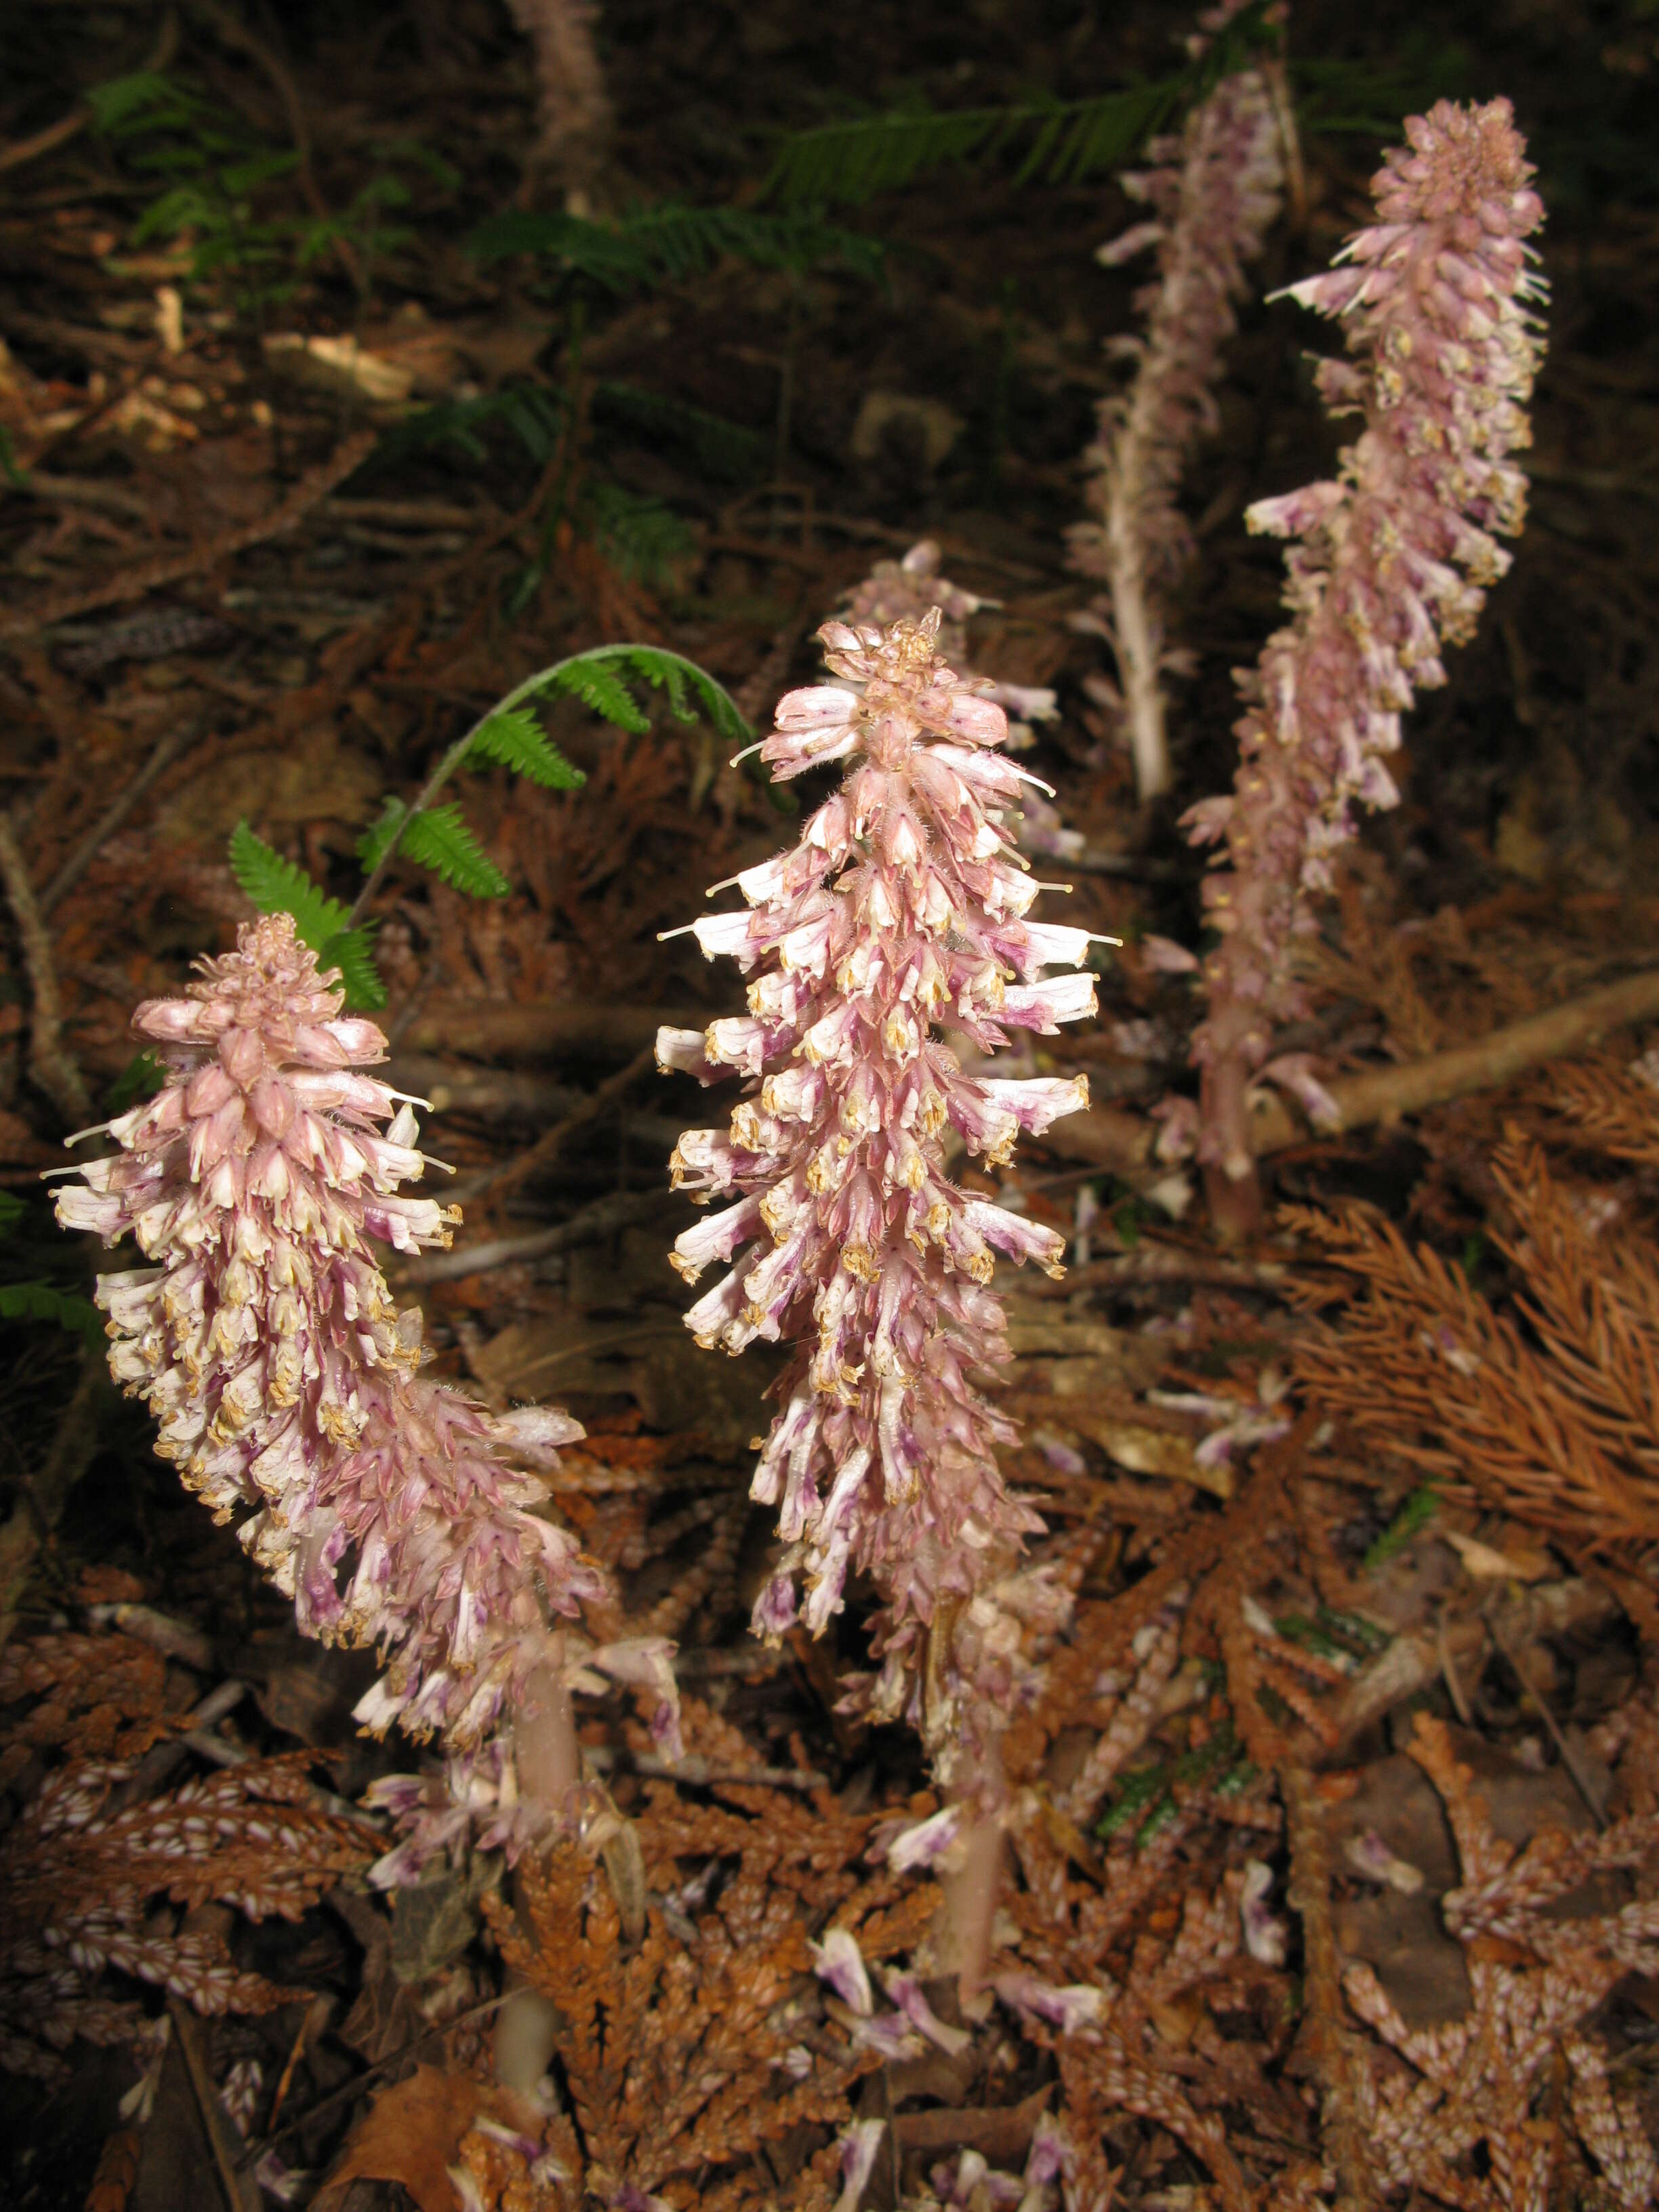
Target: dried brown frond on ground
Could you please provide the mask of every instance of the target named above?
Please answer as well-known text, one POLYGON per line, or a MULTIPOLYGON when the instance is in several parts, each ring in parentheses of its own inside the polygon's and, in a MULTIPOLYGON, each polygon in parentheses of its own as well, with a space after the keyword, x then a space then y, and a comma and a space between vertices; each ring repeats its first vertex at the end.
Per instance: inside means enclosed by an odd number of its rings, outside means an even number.
POLYGON ((1619 1211, 1559 1181, 1538 1146, 1515 1140, 1498 1153, 1494 1171, 1514 1231, 1495 1240, 1520 1285, 1510 1311, 1500 1310, 1474 1287, 1463 1270, 1424 1245, 1413 1249, 1392 1225, 1356 1206, 1329 1215, 1308 1208, 1287 1209, 1286 1222, 1352 1279, 1355 1292, 1336 1326, 1305 1340, 1294 1354, 1297 1376, 1313 1400, 1358 1432, 1428 1471, 1449 1496, 1474 1497, 1546 1529, 1577 1552, 1630 1556, 1659 1541, 1659 1268, 1645 1236, 1620 1235, 1619 1211))
POLYGON ((1370 2050, 1365 2136, 1381 2187, 1421 2191, 1437 2202, 1479 2212, 1550 2202, 1556 2128, 1540 2120, 1558 2067, 1566 2062, 1571 2117, 1601 2185, 1599 2202, 1639 2212, 1659 2195, 1659 2162, 1632 2097, 1609 2088, 1605 2057, 1584 2025, 1623 1976, 1659 1969, 1659 1906, 1650 1894, 1596 1913, 1571 1912, 1573 1893, 1648 1861, 1659 1838, 1659 1814, 1641 1814, 1577 1837, 1547 1829, 1518 1851, 1497 1837, 1443 1723, 1419 1716, 1411 1753, 1440 1792, 1458 1849, 1463 1881, 1440 1901, 1446 1927, 1462 1942, 1473 2001, 1466 2017, 1425 2030, 1408 2027, 1369 1965, 1350 1965, 1343 1978, 1349 2003, 1387 2048, 1370 2050))
POLYGON ((9 1785, 33 1756, 55 1748, 74 1758, 125 1760, 139 1756, 168 1730, 164 1714, 166 1661, 149 1645, 119 1633, 85 1634, 64 1632, 10 1644, 0 1651, 0 1712, 9 1716, 0 1726, 0 1786, 9 1785))
MULTIPOLYGON (((553 2002, 562 2019, 556 2054, 570 2108, 550 2124, 546 2145, 573 2178, 574 2195, 615 2203, 630 2186, 686 2207, 702 2200, 708 2167, 749 2168, 761 2152, 805 2125, 840 2126, 850 2118, 850 2093, 858 2077, 880 2062, 827 2021, 811 1970, 807 1924, 793 1890, 773 1882, 764 1850, 742 1851, 708 1906, 699 1911, 693 1888, 683 1887, 673 1903, 675 1926, 655 1904, 638 1948, 624 1950, 617 1905, 602 1871, 575 1844, 562 1844, 541 1863, 521 1869, 526 1932, 498 1909, 491 1916, 509 1963, 553 2002)), ((708 1838, 717 1852, 732 1839, 720 1826, 708 1838)), ((661 1861, 646 1822, 647 1858, 661 1861)), ((775 2176, 762 2169, 762 2187, 775 2187, 775 2176)))
POLYGON ((0 2062, 8 2070, 58 2082, 70 2072, 64 2053, 77 2036, 100 2045, 142 2039, 147 2021, 142 2006, 105 1989, 106 1966, 186 2000, 202 2013, 268 2011, 297 1993, 237 1966, 218 1923, 180 1916, 212 1902, 231 1905, 251 1917, 296 1919, 340 1879, 368 1863, 378 1839, 356 1824, 314 1809, 306 1755, 252 1761, 162 1795, 127 1802, 135 1756, 167 1728, 161 1714, 162 1663, 155 1653, 124 1637, 62 1635, 9 1647, 0 1661, 0 1698, 38 1700, 9 1720, 0 1738, 0 1765, 16 1808, 0 1838, 0 2062), (43 1771, 43 1753, 65 1752, 62 1763, 43 1771))

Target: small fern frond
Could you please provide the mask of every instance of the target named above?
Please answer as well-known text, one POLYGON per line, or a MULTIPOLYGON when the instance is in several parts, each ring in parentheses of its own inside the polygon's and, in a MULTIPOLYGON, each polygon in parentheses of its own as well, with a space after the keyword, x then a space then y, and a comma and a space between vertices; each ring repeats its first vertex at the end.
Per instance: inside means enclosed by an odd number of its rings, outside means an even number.
POLYGON ((353 1010, 371 1011, 385 1007, 387 994, 374 963, 371 948, 371 932, 374 925, 369 923, 339 932, 326 940, 319 951, 319 966, 325 970, 337 969, 349 1005, 353 1010))
POLYGON ((324 892, 298 865, 286 859, 251 830, 245 819, 238 823, 229 842, 229 865, 239 885, 260 913, 288 912, 294 918, 296 933, 315 951, 345 926, 349 916, 343 905, 324 892))
POLYGON ((506 897, 512 889, 507 878, 483 850, 458 805, 424 808, 409 817, 396 842, 398 853, 424 866, 465 895, 479 899, 506 897))
POLYGON ((62 1291, 42 1280, 0 1285, 0 1320, 52 1322, 70 1332, 81 1334, 90 1345, 100 1344, 105 1333, 102 1316, 87 1298, 62 1291))
POLYGON ((485 262, 526 252, 558 259, 570 270, 618 294, 640 284, 678 281, 701 273, 723 258, 740 259, 759 267, 806 270, 833 264, 871 282, 883 272, 884 249, 880 241, 827 223, 813 213, 791 209, 771 214, 727 206, 698 209, 669 202, 626 214, 605 224, 565 213, 514 211, 489 219, 473 234, 469 250, 485 262))
POLYGON ((1144 141, 1228 76, 1248 67, 1264 51, 1282 48, 1282 36, 1266 0, 1253 0, 1206 42, 1203 52, 1179 73, 1081 100, 1036 100, 1009 106, 940 112, 919 106, 823 125, 793 136, 781 145, 761 195, 791 209, 861 204, 942 166, 982 164, 1023 144, 1024 150, 1014 182, 1071 183, 1121 165, 1144 141))
POLYGON ((469 766, 488 762, 500 763, 543 787, 566 790, 579 788, 586 781, 584 773, 565 759, 549 739, 534 716, 526 708, 501 709, 489 716, 472 739, 466 758, 469 766))
POLYGON ((678 567, 696 550, 696 535, 686 520, 660 500, 635 495, 620 485, 601 483, 590 486, 582 502, 582 523, 610 566, 626 579, 654 589, 672 581, 678 567))
POLYGON ((601 380, 592 389, 594 415, 623 427, 690 449, 702 469, 728 481, 741 482, 753 477, 767 466, 770 454, 770 443, 763 434, 684 400, 622 381, 601 380))
POLYGON ((0 1239, 12 1233, 27 1212, 24 1202, 10 1191, 0 1189, 0 1239))
POLYGON ((409 810, 405 802, 393 794, 385 797, 380 816, 356 840, 357 854, 366 870, 373 870, 394 847, 407 820, 409 810))
POLYGON ((229 865, 238 884, 260 913, 286 912, 293 917, 297 935, 328 965, 339 968, 353 1008, 374 1008, 386 1005, 386 990, 374 969, 366 928, 349 928, 348 909, 321 890, 302 869, 277 853, 255 834, 245 821, 239 822, 229 842, 229 865))
POLYGON ((578 697, 611 724, 639 735, 649 731, 649 718, 629 687, 641 685, 664 691, 672 712, 681 720, 693 720, 702 712, 722 738, 740 746, 749 742, 752 732, 726 690, 695 662, 664 648, 636 643, 599 647, 548 669, 520 688, 520 696, 550 690, 578 697))
POLYGON ((497 392, 467 399, 448 400, 423 410, 388 430, 376 450, 379 456, 391 458, 413 452, 453 450, 478 464, 489 458, 483 434, 497 425, 511 432, 535 467, 544 467, 556 451, 564 415, 556 393, 536 385, 512 385, 497 392))

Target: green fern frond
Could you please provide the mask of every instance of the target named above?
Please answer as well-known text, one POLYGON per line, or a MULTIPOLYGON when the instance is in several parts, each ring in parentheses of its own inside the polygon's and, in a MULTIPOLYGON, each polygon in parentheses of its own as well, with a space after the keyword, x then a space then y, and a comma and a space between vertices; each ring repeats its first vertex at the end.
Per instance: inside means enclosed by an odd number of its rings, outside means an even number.
POLYGON ((507 878, 483 852, 457 804, 422 809, 410 816, 398 839, 398 853, 429 869, 454 888, 476 899, 507 897, 511 888, 507 878))
POLYGON ((788 210, 860 204, 941 167, 982 164, 1018 148, 1024 149, 1015 182, 1072 183, 1121 165, 1146 139, 1264 51, 1283 46, 1267 0, 1253 0, 1208 41, 1204 52, 1177 74, 1079 100, 1035 100, 1012 106, 941 112, 918 106, 822 125, 792 137, 781 145, 761 195, 788 210))
POLYGON ((229 865, 238 884, 258 911, 264 914, 284 912, 291 915, 299 938, 318 953, 324 966, 339 967, 351 1006, 373 1009, 386 1005, 386 990, 374 969, 367 928, 349 928, 348 909, 320 890, 301 867, 284 858, 252 832, 245 820, 238 823, 229 842, 229 865))
POLYGON ((555 453, 564 417, 557 394, 535 385, 514 385, 496 392, 467 399, 445 401, 418 412, 389 429, 376 449, 378 457, 393 458, 414 452, 455 451, 477 464, 489 459, 483 433, 498 426, 512 433, 534 466, 544 468, 555 453))
POLYGON ((396 795, 388 795, 383 799, 380 815, 356 840, 357 854, 366 870, 374 870, 396 843, 408 818, 409 809, 405 802, 396 795))
POLYGON ((584 773, 566 760, 549 739, 534 716, 526 708, 503 709, 489 716, 471 741, 467 756, 468 765, 491 760, 504 765, 544 787, 567 790, 579 788, 586 781, 584 773))
POLYGON ((105 1333, 102 1317, 88 1299, 60 1291, 42 1280, 0 1285, 0 1320, 52 1322, 68 1331, 80 1334, 91 1345, 100 1343, 105 1333))
POLYGON ((0 1239, 12 1233, 27 1210, 23 1201, 12 1192, 0 1189, 0 1239))
POLYGON ((299 866, 281 855, 251 830, 245 819, 238 823, 229 842, 230 867, 240 888, 261 913, 287 912, 293 917, 298 935, 315 951, 347 925, 348 909, 321 890, 299 866))
POLYGON ((678 281, 701 272, 724 258, 734 258, 760 267, 805 270, 833 264, 872 282, 883 273, 884 250, 880 241, 829 224, 816 214, 793 210, 772 214, 732 207, 695 208, 669 203, 631 211, 606 224, 565 213, 512 212, 487 220, 469 240, 472 255, 486 262, 526 252, 554 258, 608 289, 618 293, 643 283, 678 281))
POLYGON ((752 733, 728 691, 696 663, 665 648, 638 644, 620 644, 599 647, 547 670, 531 680, 524 693, 552 690, 578 697, 605 720, 636 735, 649 730, 649 718, 635 698, 630 684, 663 690, 677 719, 691 720, 702 712, 722 738, 740 746, 750 742, 752 733))
POLYGON ((781 145, 763 191, 787 207, 861 204, 942 167, 982 164, 1018 145, 1026 148, 1017 180, 1041 176, 1051 182, 1070 182, 1122 163, 1142 141, 1165 124, 1180 104, 1187 79, 1172 77, 1085 100, 1030 102, 1011 106, 946 112, 911 108, 827 125, 797 134, 781 145))
POLYGON ((599 483, 589 487, 582 501, 581 520, 586 532, 610 566, 625 578, 654 589, 673 580, 677 568, 696 550, 696 535, 686 520, 659 499, 640 496, 617 484, 599 483))
POLYGON ((387 995, 374 961, 371 947, 372 923, 337 933, 319 949, 319 967, 325 971, 337 968, 349 1006, 355 1011, 374 1011, 386 1006, 387 995))
POLYGON ((621 381, 601 380, 592 389, 592 404, 595 416, 689 449, 704 471, 733 483, 751 479, 768 465, 772 447, 764 435, 685 401, 621 381))

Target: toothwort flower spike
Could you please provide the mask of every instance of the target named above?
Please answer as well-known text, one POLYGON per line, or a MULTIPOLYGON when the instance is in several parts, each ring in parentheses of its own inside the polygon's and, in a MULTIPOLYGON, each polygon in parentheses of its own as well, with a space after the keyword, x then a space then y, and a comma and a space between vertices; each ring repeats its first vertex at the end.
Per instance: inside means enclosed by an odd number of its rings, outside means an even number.
POLYGON ((133 1018, 170 1072, 158 1095, 108 1125, 118 1151, 84 1165, 57 1200, 59 1222, 114 1242, 130 1233, 151 1266, 100 1278, 96 1300, 110 1316, 112 1373, 159 1417, 158 1449, 222 1522, 240 1518, 239 1540, 294 1604, 301 1630, 322 1639, 379 1645, 387 1670, 357 1706, 357 1718, 377 1734, 394 1717, 417 1737, 438 1733, 454 1753, 472 1753, 538 1671, 559 1658, 558 1624, 605 1587, 569 1534, 533 1514, 545 1486, 525 1468, 556 1467, 556 1448, 583 1433, 563 1413, 532 1407, 495 1419, 454 1392, 419 1379, 420 1315, 396 1311, 370 1240, 407 1252, 449 1243, 455 1211, 398 1189, 422 1173, 413 1114, 363 1066, 385 1058, 386 1039, 371 1022, 341 1017, 343 996, 281 913, 243 927, 234 953, 204 962, 185 999, 147 1001, 133 1018))
POLYGON ((1526 479, 1508 456, 1530 441, 1526 403, 1543 349, 1532 306, 1546 295, 1525 242, 1544 215, 1509 101, 1475 108, 1443 102, 1406 125, 1407 146, 1391 150, 1373 183, 1378 222, 1349 240, 1332 271, 1291 288, 1291 297, 1342 322, 1352 362, 1323 361, 1316 376, 1328 411, 1363 414, 1364 431, 1341 455, 1338 478, 1258 503, 1246 517, 1252 528, 1292 538, 1285 597, 1293 621, 1268 641, 1256 670, 1239 675, 1247 710, 1236 726, 1242 756, 1232 794, 1200 802, 1184 818, 1192 842, 1225 846, 1204 893, 1220 943, 1206 964, 1210 1009, 1194 1045, 1204 1079, 1200 1155, 1216 1170, 1212 1195, 1242 1227, 1256 1206, 1245 1091, 1270 1055, 1275 1025, 1305 1011, 1290 963, 1296 935, 1309 927, 1308 896, 1330 885, 1332 852, 1353 832, 1352 803, 1390 807, 1398 795, 1384 764, 1416 690, 1447 682, 1439 651, 1471 635, 1487 586, 1510 565, 1492 533, 1516 535, 1524 519, 1526 479))
MULTIPOLYGON (((1146 337, 1115 343, 1136 365, 1128 390, 1100 403, 1097 440, 1087 453, 1098 518, 1069 532, 1073 566, 1108 586, 1078 623, 1105 636, 1115 657, 1121 700, 1142 801, 1156 797, 1170 784, 1163 680, 1175 662, 1164 641, 1163 599, 1191 556, 1190 534, 1176 503, 1182 471, 1193 447, 1218 419, 1212 392, 1223 347, 1235 328, 1234 302, 1245 292, 1244 266, 1257 257, 1279 210, 1283 185, 1281 131, 1269 84, 1255 68, 1224 77, 1188 116, 1181 136, 1156 139, 1146 149, 1153 167, 1122 179, 1124 189, 1150 209, 1150 217, 1100 251, 1098 259, 1111 266, 1155 243, 1158 276, 1133 302, 1146 316, 1146 337)), ((1214 11, 1217 22, 1237 12, 1237 5, 1214 11)))
POLYGON ((799 1344, 753 1480, 754 1498, 777 1509, 787 1553, 754 1611, 756 1632, 775 1639, 799 1617, 816 1636, 839 1610, 853 1566, 872 1574, 886 1602, 876 1639, 883 1668, 865 1693, 871 1711, 921 1726, 946 1788, 994 1792, 988 1703, 1018 1671, 1000 1622, 1022 1620, 1008 1569, 1037 1516, 1006 1491, 994 1451, 1014 1434, 969 1380, 1006 1358, 1002 1310, 988 1289, 997 1251, 1060 1273, 1060 1236, 951 1183, 942 1169, 947 1130, 991 1166, 1008 1162, 1016 1138, 1086 1103, 1085 1079, 996 1080, 969 1077, 934 1032, 945 1021, 989 1054, 1017 1028, 1046 1033, 1095 1011, 1093 978, 1075 969, 1089 933, 1024 920, 1037 890, 1002 825, 1018 801, 1019 775, 1002 754, 1005 713, 936 653, 940 611, 915 624, 825 624, 819 633, 836 682, 787 695, 761 750, 780 781, 830 760, 848 763, 843 787, 806 819, 799 845, 738 878, 749 908, 694 925, 706 954, 730 954, 750 976, 748 1015, 659 1036, 659 1063, 712 1081, 730 1067, 749 1079, 728 1128, 687 1131, 671 1161, 676 1187, 734 1201, 678 1240, 673 1263, 691 1281, 714 1261, 727 1270, 685 1316, 701 1344, 737 1352, 757 1337, 799 1344))

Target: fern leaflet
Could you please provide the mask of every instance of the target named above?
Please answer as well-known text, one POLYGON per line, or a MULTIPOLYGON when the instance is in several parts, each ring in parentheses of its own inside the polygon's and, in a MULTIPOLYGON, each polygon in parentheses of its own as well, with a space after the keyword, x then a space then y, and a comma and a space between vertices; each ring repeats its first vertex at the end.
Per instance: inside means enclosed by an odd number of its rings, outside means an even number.
POLYGON ((1025 148, 1015 182, 1072 183, 1123 163, 1149 136, 1164 127, 1179 110, 1203 98, 1222 77, 1249 66, 1263 49, 1277 50, 1282 42, 1263 0, 1239 10, 1186 68, 1175 75, 1080 100, 1036 100, 1008 106, 940 112, 921 106, 819 126, 789 137, 780 148, 762 194, 789 210, 860 204, 941 166, 983 163, 1019 145, 1025 148))
POLYGON ((0 1285, 0 1319, 53 1322, 96 1345, 105 1334, 102 1316, 87 1298, 62 1291, 42 1280, 0 1285))
POLYGON ((544 787, 567 790, 579 788, 586 781, 585 774, 566 760, 548 738, 533 714, 526 708, 500 709, 487 720, 472 739, 466 757, 469 765, 488 761, 498 762, 544 787))
POLYGON ((349 1001, 355 1007, 377 1007, 386 1005, 386 992, 374 965, 366 929, 349 927, 349 910, 322 890, 302 869, 277 853, 255 834, 245 820, 239 823, 230 840, 229 862, 239 885, 261 914, 288 913, 293 919, 298 937, 321 957, 326 952, 346 977, 349 1001))
POLYGON ((410 816, 396 842, 398 852, 428 869, 464 894, 477 898, 505 898, 512 889, 507 878, 482 849, 457 804, 422 809, 410 816))
POLYGON ((731 257, 763 267, 805 271, 832 262, 869 281, 882 275, 884 250, 880 241, 826 223, 817 215, 793 208, 770 214, 732 207, 693 208, 671 203, 632 211, 607 224, 565 213, 517 211, 491 218, 472 235, 469 249, 480 259, 493 260, 527 252, 551 257, 614 293, 653 282, 673 282, 700 273, 721 258, 731 257))

